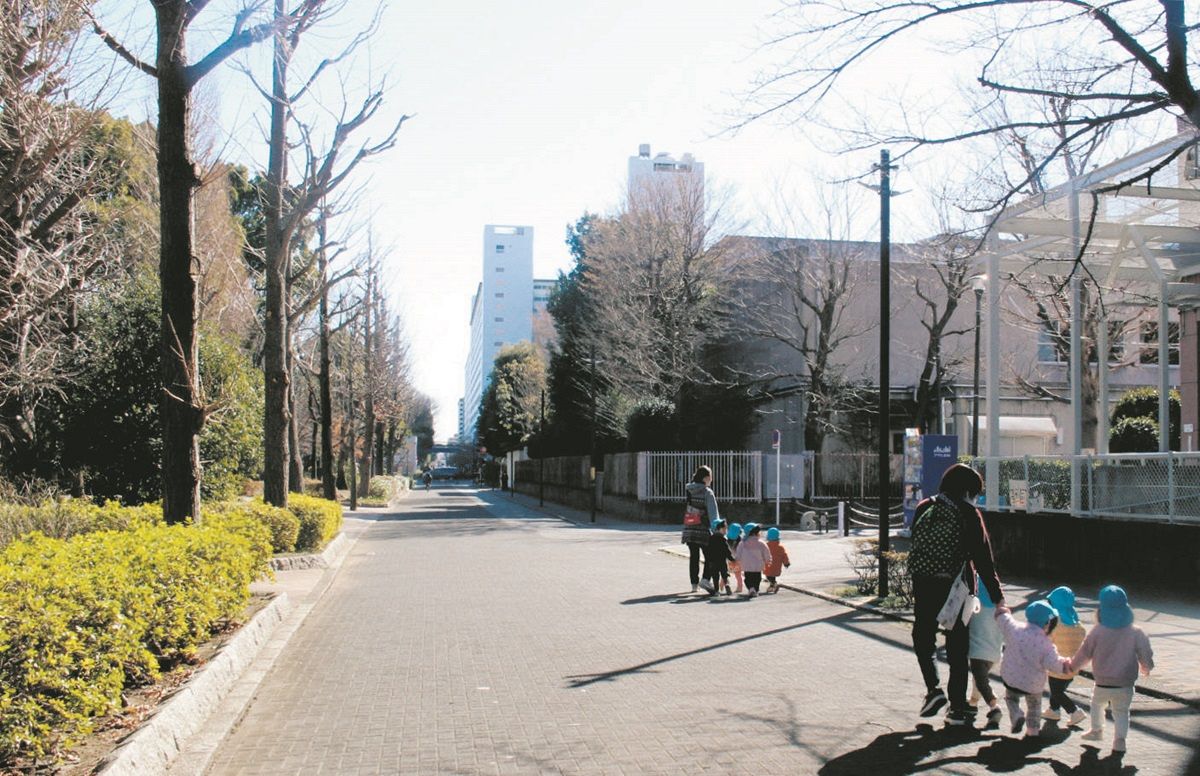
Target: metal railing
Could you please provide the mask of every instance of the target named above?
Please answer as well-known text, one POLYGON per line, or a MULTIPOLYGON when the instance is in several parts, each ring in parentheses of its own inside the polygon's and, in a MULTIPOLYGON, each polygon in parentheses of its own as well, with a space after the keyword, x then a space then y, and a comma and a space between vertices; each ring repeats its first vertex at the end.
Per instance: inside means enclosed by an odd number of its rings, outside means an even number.
MULTIPOLYGON (((991 507, 1000 511, 1020 511, 1012 503, 1011 484, 1013 480, 1025 481, 1030 495, 1040 501, 1037 511, 1052 513, 1072 513, 1072 463, 1078 467, 1077 516, 1128 518, 1172 522, 1200 522, 1200 453, 1169 452, 1068 456, 1031 456, 999 458, 999 504, 991 507)), ((967 462, 985 477, 987 458, 982 457, 967 462)))
MULTIPOLYGON (((826 453, 815 457, 816 472, 812 479, 814 484, 813 495, 817 498, 852 499, 861 500, 879 498, 878 456, 874 453, 826 453)), ((889 477, 891 485, 886 497, 898 500, 901 490, 901 479, 903 463, 903 455, 890 455, 889 466, 889 477)))
POLYGON ((762 500, 763 486, 762 473, 763 457, 761 452, 715 451, 714 452, 638 452, 638 497, 640 501, 683 501, 686 487, 699 465, 708 465, 713 471, 712 489, 718 501, 738 501, 757 502, 762 500))

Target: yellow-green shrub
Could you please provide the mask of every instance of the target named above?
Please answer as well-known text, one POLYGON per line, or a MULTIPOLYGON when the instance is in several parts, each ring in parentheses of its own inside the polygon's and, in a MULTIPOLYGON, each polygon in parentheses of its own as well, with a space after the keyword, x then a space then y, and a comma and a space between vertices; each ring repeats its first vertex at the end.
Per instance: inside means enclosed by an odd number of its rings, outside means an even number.
POLYGON ((263 524, 270 533, 271 547, 274 553, 290 552, 295 549, 300 526, 299 519, 289 510, 267 504, 260 499, 248 501, 235 501, 221 502, 203 507, 205 519, 218 512, 239 511, 263 524))
POLYGON ((129 507, 112 500, 99 506, 86 499, 62 498, 48 500, 34 505, 11 503, 0 503, 0 547, 18 538, 36 532, 52 538, 63 538, 99 530, 124 530, 143 525, 163 524, 161 505, 151 504, 129 507))
POLYGON ((270 575, 270 561, 273 553, 270 529, 246 509, 240 507, 248 502, 219 502, 218 504, 202 506, 202 526, 218 529, 241 537, 249 543, 256 570, 259 575, 270 575))
POLYGON ((35 534, 0 550, 0 764, 18 754, 40 757, 88 730, 89 719, 118 705, 122 688, 153 678, 160 668, 191 656, 219 622, 236 617, 248 602, 250 582, 257 576, 270 549, 266 528, 244 516, 230 515, 213 523, 200 526, 147 525, 124 531, 98 531, 63 540, 35 534))
POLYGON ((288 507, 300 522, 300 529, 295 548, 300 551, 311 551, 323 547, 340 531, 342 522, 342 509, 340 503, 307 495, 291 493, 289 497, 288 507))
POLYGON ((376 475, 371 478, 368 488, 367 496, 362 503, 367 506, 388 506, 400 495, 401 491, 407 489, 407 479, 398 476, 376 475))

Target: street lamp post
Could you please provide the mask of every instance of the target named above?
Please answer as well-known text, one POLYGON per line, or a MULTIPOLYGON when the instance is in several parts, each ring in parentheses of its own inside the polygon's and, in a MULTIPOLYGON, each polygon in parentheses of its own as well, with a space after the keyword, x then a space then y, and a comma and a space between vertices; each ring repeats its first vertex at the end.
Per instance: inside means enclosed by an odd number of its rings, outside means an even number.
POLYGON ((591 499, 590 522, 595 523, 597 507, 595 474, 596 470, 596 458, 597 454, 596 443, 597 436, 596 432, 597 416, 596 381, 596 363, 595 346, 594 341, 590 347, 591 372, 590 377, 591 420, 590 425, 590 470, 591 499))
POLYGON ((980 342, 981 320, 981 300, 986 287, 986 276, 978 275, 973 278, 972 287, 975 297, 974 368, 972 403, 971 450, 972 459, 978 459, 980 375, 980 342))
POLYGON ((539 506, 544 506, 544 473, 545 451, 544 422, 545 424, 545 388, 541 390, 539 434, 539 506))
POLYGON ((879 192, 881 201, 880 236, 880 323, 879 398, 878 478, 879 520, 878 593, 880 599, 888 595, 888 554, 890 547, 890 527, 888 497, 891 483, 890 470, 891 441, 890 426, 890 200, 892 195, 890 176, 892 170, 896 169, 890 162, 890 153, 886 149, 881 151, 879 164, 876 169, 880 172, 879 192))

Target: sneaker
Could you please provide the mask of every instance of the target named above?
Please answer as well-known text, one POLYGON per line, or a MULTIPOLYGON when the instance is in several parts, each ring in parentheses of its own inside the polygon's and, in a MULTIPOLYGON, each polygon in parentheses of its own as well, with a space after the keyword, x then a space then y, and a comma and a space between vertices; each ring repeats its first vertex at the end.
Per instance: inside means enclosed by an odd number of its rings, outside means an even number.
POLYGON ((1025 725, 1025 716, 1021 715, 1012 719, 1011 722, 1010 732, 1014 735, 1020 734, 1025 725))
POLYGON ((699 588, 697 584, 693 584, 691 587, 691 592, 695 593, 696 591, 697 593, 699 588))
POLYGON ((1099 741, 1102 737, 1102 731, 1094 727, 1080 737, 1084 740, 1091 741, 1099 741))
POLYGON ((769 593, 778 593, 779 586, 773 583, 769 587, 766 592, 769 593))
POLYGON ((1041 738, 1041 732, 1039 728, 1033 727, 1032 728, 1026 727, 1024 738, 1028 739, 1033 738, 1041 738))
POLYGON ((930 717, 935 716, 940 709, 946 705, 947 699, 941 688, 936 688, 928 693, 921 708, 920 713, 920 717, 930 717))
POLYGON ((1077 727, 1083 720, 1087 718, 1088 713, 1078 708, 1073 712, 1071 714, 1068 723, 1068 727, 1077 727))
POLYGON ((729 586, 726 586, 723 591, 723 595, 728 596, 732 595, 732 592, 729 586))
POLYGON ((1048 720, 1056 721, 1061 719, 1061 714, 1058 710, 1052 709, 1046 709, 1042 714, 1042 718, 1048 720))
POLYGON ((950 726, 966 726, 973 725, 975 717, 974 712, 968 709, 951 709, 946 716, 946 724, 950 726))
POLYGON ((711 594, 714 592, 714 587, 708 579, 704 579, 700 581, 699 586, 711 594))
POLYGON ((1126 738, 1114 738, 1112 749, 1113 753, 1122 753, 1126 751, 1126 738))
POLYGON ((998 729, 1002 718, 1002 712, 998 705, 989 709, 986 715, 987 723, 987 728, 998 729))
POLYGON ((756 590, 751 589, 748 594, 748 598, 754 598, 758 596, 759 592, 756 590))

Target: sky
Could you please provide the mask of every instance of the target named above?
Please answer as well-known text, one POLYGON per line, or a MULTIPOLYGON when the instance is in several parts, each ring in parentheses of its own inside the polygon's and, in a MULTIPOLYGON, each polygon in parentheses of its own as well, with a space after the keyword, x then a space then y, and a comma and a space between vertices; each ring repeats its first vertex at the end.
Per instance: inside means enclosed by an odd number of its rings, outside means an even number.
MULTIPOLYGON (((726 130, 744 113, 741 100, 758 74, 780 55, 761 46, 778 27, 779 0, 609 0, 603 3, 458 0, 453 3, 396 3, 386 8, 375 40, 353 62, 346 89, 387 76, 386 102, 372 131, 379 134, 401 113, 409 115, 392 150, 363 168, 364 205, 352 218, 368 221, 384 259, 385 287, 405 320, 416 386, 436 401, 436 438, 454 435, 468 345, 470 297, 480 279, 485 223, 533 226, 535 276, 552 277, 569 267, 564 230, 586 211, 604 213, 617 208, 624 188, 627 160, 642 142, 677 156, 689 151, 705 164, 710 183, 733 190, 746 231, 762 231, 759 216, 788 184, 865 173, 878 158, 875 150, 837 156, 819 153, 803 127, 763 121, 734 134, 726 130)), ((243 74, 227 66, 202 90, 198 121, 215 125, 221 156, 262 167, 262 103, 243 74)), ((145 11, 129 11, 120 0, 105 0, 101 14, 132 49, 146 55, 153 41, 145 11)), ((902 88, 934 76, 935 62, 908 49, 881 56, 879 64, 902 88)), ((311 42, 326 51, 361 26, 375 6, 365 0, 348 0, 347 12, 311 42)), ((227 31, 229 3, 213 3, 191 44, 198 50, 227 31)), ((126 114, 149 113, 154 96, 148 79, 135 74, 121 91, 126 114)), ((871 204, 851 238, 872 239, 878 205, 871 204)), ((901 239, 912 220, 900 205, 892 226, 901 239)), ((336 89, 321 94, 330 106, 337 102, 336 89)), ((800 189, 791 195, 803 200, 815 192, 800 189)))

